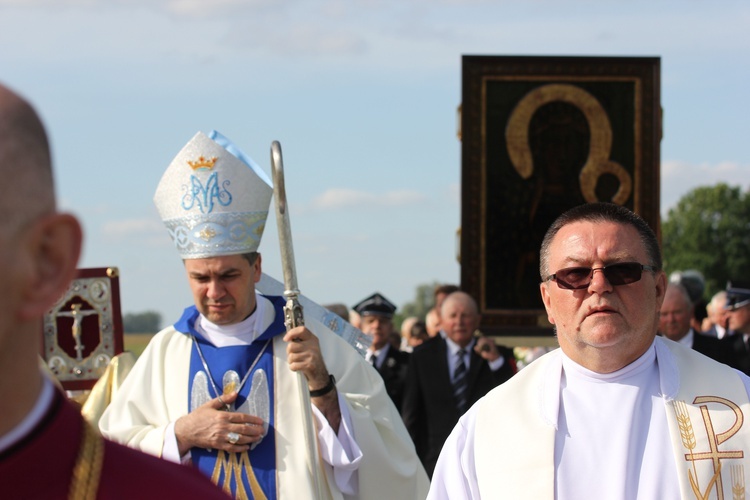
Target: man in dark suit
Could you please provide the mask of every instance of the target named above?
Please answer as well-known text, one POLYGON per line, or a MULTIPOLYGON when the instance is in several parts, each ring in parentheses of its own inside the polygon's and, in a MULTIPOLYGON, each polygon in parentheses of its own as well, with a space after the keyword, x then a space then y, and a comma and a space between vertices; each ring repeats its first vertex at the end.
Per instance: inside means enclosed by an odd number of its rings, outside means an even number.
POLYGON ((458 291, 447 296, 440 309, 441 327, 440 334, 417 346, 412 353, 406 380, 402 410, 402 416, 414 442, 419 456, 427 472, 431 476, 442 446, 461 415, 475 402, 495 387, 509 379, 515 372, 515 365, 510 352, 498 348, 491 339, 484 337, 475 337, 474 333, 479 324, 480 317, 475 300, 466 293, 458 291))
POLYGON ((727 299, 726 308, 729 312, 728 331, 722 342, 729 345, 733 353, 732 366, 745 373, 750 375, 750 346, 748 342, 750 338, 750 282, 730 281, 727 285, 727 299))
POLYGON ((668 339, 678 342, 720 362, 731 365, 731 354, 727 346, 718 339, 698 334, 691 326, 691 320, 693 316, 693 303, 686 289, 680 284, 670 283, 667 288, 664 300, 661 307, 660 316, 659 332, 668 339))
POLYGON ((372 343, 366 354, 366 358, 375 368, 383 379, 388 394, 394 403, 396 408, 400 410, 403 396, 403 390, 409 358, 409 354, 396 348, 389 342, 393 329, 392 318, 397 307, 379 293, 375 293, 354 306, 353 309, 361 316, 361 330, 366 334, 372 337, 372 343))

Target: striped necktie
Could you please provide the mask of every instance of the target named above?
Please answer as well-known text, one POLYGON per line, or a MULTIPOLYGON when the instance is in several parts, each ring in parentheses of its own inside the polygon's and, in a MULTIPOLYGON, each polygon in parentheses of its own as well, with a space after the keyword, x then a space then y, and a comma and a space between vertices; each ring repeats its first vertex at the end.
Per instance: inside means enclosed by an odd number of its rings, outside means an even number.
POLYGON ((466 411, 468 386, 468 371, 464 359, 466 352, 464 349, 460 349, 457 353, 458 358, 453 376, 453 394, 460 414, 462 414, 466 411))

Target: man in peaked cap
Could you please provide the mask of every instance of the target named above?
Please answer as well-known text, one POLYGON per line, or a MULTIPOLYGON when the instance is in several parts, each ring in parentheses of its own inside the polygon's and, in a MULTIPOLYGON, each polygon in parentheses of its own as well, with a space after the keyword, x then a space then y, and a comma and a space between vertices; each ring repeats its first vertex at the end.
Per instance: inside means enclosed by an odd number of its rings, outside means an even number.
MULTIPOLYGON (((732 314, 750 306, 750 282, 730 281, 727 285, 726 293, 727 295, 727 308, 732 314)), ((738 319, 733 322, 730 320, 730 324, 740 325, 747 327, 748 320, 742 319, 738 319)))
POLYGON ((728 325, 727 334, 722 341, 729 344, 734 356, 732 365, 750 376, 750 282, 736 281, 731 281, 727 283, 726 294, 726 309, 728 313, 728 325))
POLYGON ((397 409, 401 408, 406 371, 408 366, 409 354, 393 347, 389 341, 394 330, 392 320, 396 306, 378 292, 357 303, 353 308, 361 316, 361 330, 372 338, 372 343, 368 349, 365 359, 373 365, 383 379, 387 392, 397 409))
POLYGON ((189 461, 236 498, 314 498, 315 473, 324 498, 424 498, 428 481, 407 434, 376 375, 357 352, 329 330, 312 332, 304 326, 285 331, 282 297, 266 296, 256 292, 255 285, 261 279, 261 256, 257 252, 268 212, 272 191, 267 175, 222 135, 198 133, 173 160, 160 182, 155 197, 156 206, 182 258, 194 300, 178 322, 156 335, 139 359, 102 418, 99 426, 106 436, 173 461, 189 461), (315 419, 320 460, 309 471, 303 415, 311 410, 315 419), (302 407, 295 372, 304 374, 312 403, 310 408, 302 407))

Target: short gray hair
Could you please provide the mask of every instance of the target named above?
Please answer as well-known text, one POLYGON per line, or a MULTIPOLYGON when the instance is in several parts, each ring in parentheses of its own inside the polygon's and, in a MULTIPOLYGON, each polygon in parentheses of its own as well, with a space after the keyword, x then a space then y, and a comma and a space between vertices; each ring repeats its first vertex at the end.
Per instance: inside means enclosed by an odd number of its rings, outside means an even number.
POLYGON ((580 205, 568 210, 557 218, 546 232, 540 249, 540 274, 542 281, 550 274, 549 267, 550 247, 555 236, 564 226, 578 222, 606 223, 607 222, 631 226, 638 232, 649 259, 649 265, 653 266, 659 270, 662 268, 662 259, 658 240, 654 232, 646 222, 638 215, 623 206, 610 203, 603 203, 599 202, 580 205))

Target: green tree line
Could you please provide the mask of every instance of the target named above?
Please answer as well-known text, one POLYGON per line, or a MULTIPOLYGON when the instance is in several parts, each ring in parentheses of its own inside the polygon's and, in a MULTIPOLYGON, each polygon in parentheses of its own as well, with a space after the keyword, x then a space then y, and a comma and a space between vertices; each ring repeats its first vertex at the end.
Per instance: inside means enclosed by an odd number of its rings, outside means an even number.
POLYGON ((714 186, 707 186, 695 188, 683 196, 662 222, 662 243, 665 271, 669 274, 675 271, 696 270, 703 274, 706 284, 704 299, 709 300, 714 293, 725 288, 728 280, 750 280, 750 192, 743 192, 741 188, 720 183, 714 186))
POLYGON ((123 327, 124 333, 138 333, 153 334, 158 332, 161 328, 162 317, 160 313, 153 311, 147 311, 139 313, 127 313, 123 315, 123 327))

